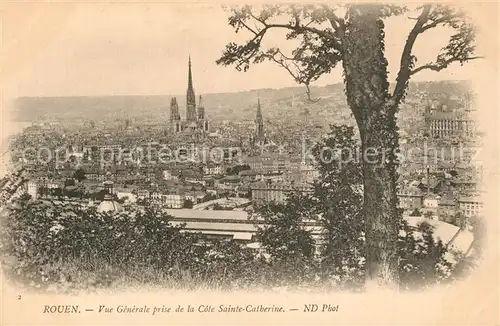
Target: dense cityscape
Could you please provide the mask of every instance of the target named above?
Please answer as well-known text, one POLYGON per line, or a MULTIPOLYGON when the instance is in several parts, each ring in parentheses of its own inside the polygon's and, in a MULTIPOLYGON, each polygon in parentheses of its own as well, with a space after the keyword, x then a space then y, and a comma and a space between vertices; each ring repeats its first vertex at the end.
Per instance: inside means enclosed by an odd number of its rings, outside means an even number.
MULTIPOLYGON (((352 124, 347 114, 338 114, 322 124, 311 118, 316 104, 297 96, 300 106, 297 120, 280 117, 278 112, 287 105, 264 101, 256 90, 252 119, 211 119, 211 108, 205 103, 202 95, 196 98, 191 63, 189 58, 185 109, 174 96, 162 116, 148 123, 125 115, 121 119, 75 121, 52 118, 35 122, 10 140, 11 173, 1 180, 1 203, 3 207, 16 206, 19 198, 40 202, 49 202, 59 205, 69 204, 85 211, 94 209, 99 213, 124 216, 150 204, 166 210, 173 224, 187 232, 200 234, 206 239, 217 239, 239 243, 257 254, 266 254, 255 235, 265 223, 262 219, 251 219, 256 208, 269 203, 284 203, 291 195, 313 193, 313 184, 320 176, 311 148, 327 134, 329 124, 352 124)), ((465 256, 471 254, 474 241, 474 222, 481 214, 483 204, 480 198, 481 168, 474 159, 482 135, 477 131, 472 117, 474 106, 472 93, 463 83, 442 82, 411 86, 407 101, 401 110, 400 147, 402 159, 399 169, 398 196, 405 220, 412 225, 425 221, 434 226, 437 238, 465 256), (453 91, 442 92, 443 87, 453 91)), ((303 224, 311 233, 318 251, 322 240, 322 229, 312 216, 303 224)), ((346 112, 345 108, 328 109, 333 112, 346 112)))

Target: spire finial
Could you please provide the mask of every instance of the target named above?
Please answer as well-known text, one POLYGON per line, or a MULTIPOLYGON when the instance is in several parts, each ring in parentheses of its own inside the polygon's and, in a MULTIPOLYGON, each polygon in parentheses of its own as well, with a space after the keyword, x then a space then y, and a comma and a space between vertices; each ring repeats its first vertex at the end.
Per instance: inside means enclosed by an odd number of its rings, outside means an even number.
POLYGON ((191 58, 189 54, 188 65, 188 88, 191 87, 192 89, 192 79, 191 62, 191 58))
POLYGON ((256 117, 258 121, 262 120, 262 114, 261 109, 260 96, 258 95, 257 112, 256 117))
POLYGON ((195 98, 194 93, 192 76, 191 61, 190 55, 189 54, 188 69, 188 98, 189 96, 188 103, 191 102, 195 103, 194 102, 195 98))

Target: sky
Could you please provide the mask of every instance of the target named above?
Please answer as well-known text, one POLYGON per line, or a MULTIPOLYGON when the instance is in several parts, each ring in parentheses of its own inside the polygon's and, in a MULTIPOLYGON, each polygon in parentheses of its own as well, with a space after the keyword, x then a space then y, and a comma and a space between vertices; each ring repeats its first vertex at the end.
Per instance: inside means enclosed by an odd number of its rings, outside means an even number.
MULTIPOLYGON (((197 94, 238 91, 261 88, 279 88, 297 85, 285 71, 269 62, 251 67, 247 73, 238 72, 232 67, 216 66, 215 61, 221 54, 226 42, 246 40, 251 35, 241 32, 237 34, 227 24, 227 14, 218 4, 146 3, 53 3, 25 3, 3 5, 2 24, 2 87, 4 99, 19 96, 133 95, 182 94, 186 92, 188 55, 192 58, 195 90, 197 94)), ((406 16, 386 20, 386 55, 389 61, 389 69, 393 79, 404 42, 414 22, 406 16)), ((448 35, 447 30, 428 31, 416 44, 416 52, 419 62, 433 60, 441 47, 445 45, 448 35)), ((415 76, 415 80, 468 79, 482 63, 478 61, 463 66, 455 65, 443 73, 423 72, 415 76)), ((338 67, 330 74, 317 80, 316 85, 324 85, 343 81, 341 71, 338 67)), ((283 47, 290 46, 279 33, 270 35, 264 44, 283 47)))

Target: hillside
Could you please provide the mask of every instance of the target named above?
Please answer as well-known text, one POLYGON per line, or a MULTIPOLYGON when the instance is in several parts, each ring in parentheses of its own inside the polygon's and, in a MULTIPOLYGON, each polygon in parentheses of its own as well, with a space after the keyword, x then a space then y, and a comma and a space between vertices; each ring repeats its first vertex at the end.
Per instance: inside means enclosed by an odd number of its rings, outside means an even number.
MULTIPOLYGON (((293 87, 278 89, 263 89, 230 93, 203 94, 203 99, 208 117, 212 120, 248 120, 254 118, 257 100, 260 96, 264 118, 268 120, 278 121, 283 120, 301 120, 307 118, 322 123, 328 123, 344 121, 349 119, 350 114, 345 100, 343 83, 319 87, 311 87, 312 98, 319 101, 313 103, 307 99, 304 87, 293 87)), ((164 121, 169 119, 169 105, 171 96, 93 96, 71 97, 23 97, 15 99, 13 116, 15 121, 66 120, 111 120, 122 119, 126 117, 138 121, 145 120, 164 121)), ((408 99, 418 92, 424 92, 433 97, 448 97, 452 95, 461 96, 468 88, 468 84, 464 82, 433 82, 411 83, 408 99)), ((176 95, 180 108, 181 116, 185 116, 185 95, 176 95)))

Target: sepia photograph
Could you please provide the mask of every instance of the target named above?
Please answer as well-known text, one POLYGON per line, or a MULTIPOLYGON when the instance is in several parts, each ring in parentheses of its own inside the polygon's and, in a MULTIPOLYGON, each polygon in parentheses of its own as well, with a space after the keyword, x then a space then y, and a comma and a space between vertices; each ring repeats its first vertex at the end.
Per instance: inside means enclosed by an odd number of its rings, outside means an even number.
POLYGON ((326 324, 498 324, 498 316, 498 40, 498 3, 263 3, 106 2, 9 2, 1 4, 1 146, 0 181, 1 325, 150 324, 326 324))

